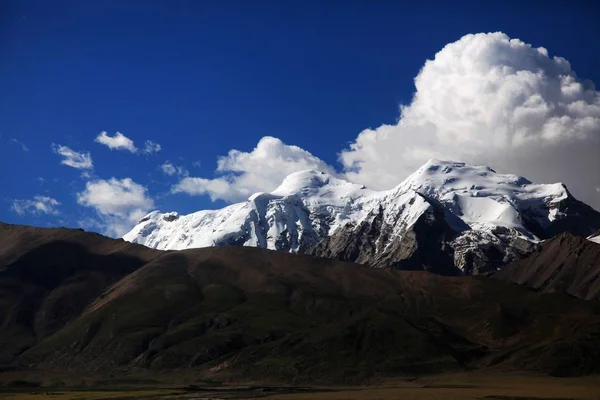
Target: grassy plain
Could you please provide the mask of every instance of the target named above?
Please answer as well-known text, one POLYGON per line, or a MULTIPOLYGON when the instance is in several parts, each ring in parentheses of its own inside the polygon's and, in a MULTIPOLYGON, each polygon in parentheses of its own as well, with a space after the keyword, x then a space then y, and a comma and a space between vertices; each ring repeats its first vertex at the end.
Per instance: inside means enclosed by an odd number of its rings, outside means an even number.
POLYGON ((142 388, 123 388, 119 390, 113 388, 97 389, 86 388, 60 389, 39 388, 25 390, 0 392, 0 399, 29 400, 108 400, 125 399, 198 400, 252 399, 261 398, 272 400, 414 400, 560 400, 600 400, 600 376, 593 376, 573 378, 556 378, 538 375, 506 374, 487 374, 479 373, 469 373, 447 374, 422 378, 392 380, 369 386, 347 387, 279 388, 255 385, 251 387, 244 386, 200 387, 195 390, 189 387, 183 388, 146 387, 142 388))

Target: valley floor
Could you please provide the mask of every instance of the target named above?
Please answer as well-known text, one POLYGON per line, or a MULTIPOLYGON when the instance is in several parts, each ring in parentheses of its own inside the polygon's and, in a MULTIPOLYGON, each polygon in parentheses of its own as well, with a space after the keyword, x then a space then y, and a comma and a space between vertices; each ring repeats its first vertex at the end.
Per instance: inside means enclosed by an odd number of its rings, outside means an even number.
POLYGON ((394 400, 398 399, 417 400, 529 400, 544 399, 549 400, 600 399, 600 376, 592 376, 576 378, 554 378, 547 376, 512 374, 489 374, 479 373, 470 373, 451 374, 411 379, 399 379, 372 386, 316 388, 300 387, 276 388, 267 386, 209 387, 164 388, 152 387, 58 389, 41 388, 15 389, 0 388, 0 399, 31 400, 131 400, 135 399, 174 400, 188 400, 251 399, 262 398, 270 400, 344 400, 364 399, 373 400, 394 400))

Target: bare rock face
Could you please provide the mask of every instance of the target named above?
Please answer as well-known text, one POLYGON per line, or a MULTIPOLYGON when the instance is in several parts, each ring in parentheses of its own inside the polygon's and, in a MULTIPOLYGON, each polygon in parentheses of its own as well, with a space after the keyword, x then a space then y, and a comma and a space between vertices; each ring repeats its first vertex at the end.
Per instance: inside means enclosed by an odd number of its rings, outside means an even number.
POLYGON ((302 251, 307 254, 366 264, 378 268, 385 268, 411 270, 424 270, 444 275, 455 275, 462 274, 473 275, 490 274, 495 272, 504 265, 525 256, 535 249, 535 243, 522 238, 507 229, 498 228, 491 232, 466 229, 462 232, 451 229, 457 225, 455 218, 447 213, 439 202, 420 196, 424 200, 430 204, 431 208, 421 216, 410 228, 404 230, 401 236, 394 235, 394 227, 383 222, 384 211, 381 207, 376 215, 357 226, 349 224, 313 246, 302 251), (446 218, 452 220, 450 224, 446 218))
POLYGON ((491 274, 503 266, 528 254, 542 241, 565 231, 585 237, 600 229, 600 213, 574 198, 563 184, 535 184, 520 176, 500 174, 488 167, 445 161, 431 160, 392 190, 378 192, 325 173, 316 171, 302 171, 289 175, 277 189, 270 193, 255 193, 245 202, 234 204, 219 210, 206 210, 183 216, 155 211, 143 218, 137 226, 124 236, 125 240, 164 250, 219 246, 251 246, 292 253, 301 253, 357 262, 379 268, 428 270, 444 274, 491 274))
MULTIPOLYGON (((446 239, 452 237, 454 233, 442 217, 444 212, 438 208, 432 206, 422 214, 416 222, 403 231, 402 237, 396 237, 394 226, 385 223, 385 210, 381 207, 368 218, 357 226, 349 224, 321 241, 317 244, 305 250, 306 254, 366 264, 373 267, 409 270, 425 270, 444 275, 460 275, 460 270, 454 266, 452 248, 448 245, 446 239)), ((419 196, 424 201, 428 202, 423 196, 419 196)))
POLYGON ((532 242, 511 234, 481 232, 475 231, 468 231, 453 239, 450 245, 452 247, 454 256, 454 264, 462 270, 466 275, 487 275, 495 272, 506 264, 519 259, 527 255, 534 250, 536 245, 532 242))

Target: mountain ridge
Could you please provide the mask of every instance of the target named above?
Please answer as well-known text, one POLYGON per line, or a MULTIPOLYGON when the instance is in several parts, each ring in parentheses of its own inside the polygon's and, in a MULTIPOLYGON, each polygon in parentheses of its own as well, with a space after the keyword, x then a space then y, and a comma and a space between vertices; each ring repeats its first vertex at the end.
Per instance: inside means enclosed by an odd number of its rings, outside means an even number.
POLYGON ((404 181, 391 190, 377 192, 322 172, 302 171, 290 175, 272 193, 255 193, 245 202, 233 204, 219 210, 205 210, 183 216, 173 212, 164 214, 154 211, 143 218, 137 226, 124 236, 125 240, 159 249, 178 249, 230 245, 250 246, 329 257, 385 268, 423 269, 446 274, 471 274, 490 273, 532 251, 536 243, 566 231, 586 237, 600 228, 600 213, 574 198, 563 184, 535 184, 517 175, 499 174, 489 167, 468 165, 464 163, 430 160, 404 181), (444 267, 437 271, 432 262, 415 255, 420 246, 439 253, 434 261, 446 265, 448 256, 453 260, 454 268, 444 267), (432 232, 431 226, 436 225, 440 232, 431 241, 416 232, 432 232), (398 249, 398 242, 411 242, 414 252, 398 249))

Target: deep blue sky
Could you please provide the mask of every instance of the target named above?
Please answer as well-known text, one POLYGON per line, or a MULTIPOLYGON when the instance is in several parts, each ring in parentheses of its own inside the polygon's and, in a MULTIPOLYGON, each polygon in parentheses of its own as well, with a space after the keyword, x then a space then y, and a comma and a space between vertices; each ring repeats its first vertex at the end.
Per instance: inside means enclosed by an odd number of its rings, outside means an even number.
POLYGON ((76 195, 86 184, 79 171, 63 165, 50 146, 55 143, 91 152, 96 178, 129 177, 147 187, 162 211, 176 210, 185 213, 216 205, 207 196, 165 195, 175 178, 167 178, 157 169, 166 159, 189 168, 191 175, 213 177, 217 157, 234 148, 249 152, 263 135, 271 135, 304 148, 334 166, 337 155, 362 129, 396 121, 399 105, 408 103, 414 91, 413 79, 425 62, 445 45, 468 33, 500 31, 568 59, 578 75, 600 83, 600 8, 594 1, 475 1, 471 2, 329 1, 49 1, 7 0, 0 2, 0 174, 2 195, 0 199, 0 221, 41 225, 76 224, 94 213, 77 205, 76 195), (124 151, 111 151, 93 141, 100 131, 122 132, 141 146, 147 139, 160 143, 163 151, 149 156, 136 156, 124 151), (27 199, 37 195, 49 195, 62 203, 60 216, 17 214, 10 208, 13 199, 27 199), (30 151, 24 151, 12 138, 24 143, 30 151), (191 165, 200 160, 201 167, 191 165))

